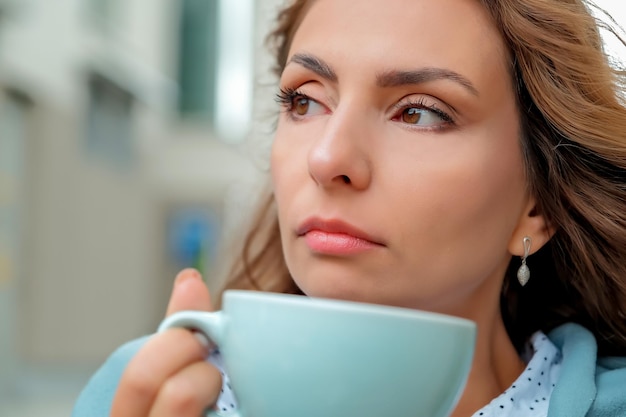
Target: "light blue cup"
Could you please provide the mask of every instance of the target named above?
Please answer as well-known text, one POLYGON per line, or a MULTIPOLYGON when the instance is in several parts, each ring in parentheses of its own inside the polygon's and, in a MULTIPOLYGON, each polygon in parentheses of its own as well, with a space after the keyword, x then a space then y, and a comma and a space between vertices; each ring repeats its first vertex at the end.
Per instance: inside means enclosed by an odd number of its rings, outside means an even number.
MULTIPOLYGON (((458 400, 468 376, 474 351, 476 333, 475 324, 469 320, 413 310, 352 302, 309 298, 300 296, 243 291, 227 291, 224 296, 223 310, 212 313, 189 311, 177 313, 165 319, 158 330, 162 331, 171 327, 183 327, 201 331, 219 346, 240 410, 228 416, 243 417, 444 417, 449 415, 458 400)), ((219 415, 209 411, 209 416, 219 415)))

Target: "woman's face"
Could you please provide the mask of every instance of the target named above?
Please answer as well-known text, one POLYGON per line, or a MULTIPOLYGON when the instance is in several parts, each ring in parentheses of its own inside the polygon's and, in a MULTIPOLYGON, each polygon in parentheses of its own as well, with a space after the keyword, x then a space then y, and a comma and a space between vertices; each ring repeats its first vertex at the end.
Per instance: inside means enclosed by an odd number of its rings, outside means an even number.
POLYGON ((286 263, 297 284, 308 295, 381 303, 460 314, 499 289, 512 252, 522 251, 523 223, 532 202, 527 193, 519 141, 519 122, 503 41, 479 2, 471 0, 367 0, 315 0, 294 37, 287 64, 280 81, 282 109, 272 153, 272 175, 286 263))

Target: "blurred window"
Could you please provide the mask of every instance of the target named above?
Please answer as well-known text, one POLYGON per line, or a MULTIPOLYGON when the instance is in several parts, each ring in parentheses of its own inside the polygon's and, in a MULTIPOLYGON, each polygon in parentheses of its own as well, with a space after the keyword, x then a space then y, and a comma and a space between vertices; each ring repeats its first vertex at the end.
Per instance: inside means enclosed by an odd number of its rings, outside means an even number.
POLYGON ((4 98, 0 111, 0 191, 0 242, 0 289, 5 282, 13 279, 16 267, 17 253, 20 246, 19 238, 21 234, 19 228, 23 221, 19 216, 23 213, 20 209, 22 201, 25 150, 27 137, 27 125, 32 103, 26 96, 19 92, 5 91, 4 98))
POLYGON ((25 172, 25 165, 29 120, 33 102, 21 92, 13 91, 5 91, 0 96, 0 336, 0 362, 2 370, 0 374, 0 404, 9 398, 3 398, 3 394, 11 393, 18 373, 19 354, 17 350, 18 320, 17 280, 20 273, 20 262, 24 260, 21 237, 26 220, 24 216, 25 172))
POLYGON ((179 30, 178 81, 179 87, 178 109, 182 117, 189 117, 207 120, 212 123, 214 121, 216 86, 216 63, 219 27, 219 8, 217 0, 182 0, 179 30))
POLYGON ((134 150, 132 114, 134 99, 130 92, 104 76, 92 73, 88 80, 89 101, 86 144, 89 154, 106 161, 118 167, 129 166, 134 160, 135 154, 134 150))
POLYGON ((116 4, 117 0, 86 0, 88 9, 87 10, 90 20, 94 23, 97 28, 106 30, 110 27, 113 16, 114 11, 116 4))
POLYGON ((173 272, 189 267, 195 268, 204 274, 209 272, 214 258, 220 234, 221 220, 216 211, 209 207, 179 207, 172 210, 169 214, 167 229, 167 244, 169 255, 168 259, 173 267, 173 272))

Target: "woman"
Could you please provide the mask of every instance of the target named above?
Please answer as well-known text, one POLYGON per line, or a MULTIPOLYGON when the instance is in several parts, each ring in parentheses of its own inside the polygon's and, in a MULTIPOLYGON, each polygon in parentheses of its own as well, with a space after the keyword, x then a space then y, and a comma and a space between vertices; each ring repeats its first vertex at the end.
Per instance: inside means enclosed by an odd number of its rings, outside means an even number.
MULTIPOLYGON (((453 416, 626 415, 626 216, 626 110, 623 99, 623 73, 612 70, 602 49, 597 23, 580 0, 367 0, 297 0, 281 12, 272 40, 276 45, 281 111, 272 151, 272 190, 252 228, 228 287, 294 293, 415 308, 470 318, 479 325, 477 348, 468 383, 453 416)), ((222 381, 216 368, 203 360, 208 349, 188 331, 172 330, 118 352, 91 382, 77 406, 110 410, 112 416, 196 416, 217 401, 222 381)), ((208 291, 194 271, 183 271, 177 280, 168 311, 209 308, 208 291)))

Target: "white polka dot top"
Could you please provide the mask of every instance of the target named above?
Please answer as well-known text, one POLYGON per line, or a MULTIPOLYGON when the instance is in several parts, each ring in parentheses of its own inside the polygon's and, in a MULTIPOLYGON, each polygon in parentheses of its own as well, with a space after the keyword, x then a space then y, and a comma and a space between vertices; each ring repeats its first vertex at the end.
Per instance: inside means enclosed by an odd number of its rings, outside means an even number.
POLYGON ((233 391, 232 391, 229 378, 225 371, 223 360, 220 353, 217 349, 214 349, 208 358, 208 361, 214 365, 222 373, 222 389, 214 408, 218 415, 226 417, 237 409, 237 403, 235 399, 233 391))
MULTIPOLYGON (((560 352, 542 332, 537 332, 531 338, 529 344, 528 355, 530 359, 525 370, 512 385, 511 387, 480 410, 471 417, 547 417, 549 399, 560 373, 561 357, 560 352)), ((219 351, 213 350, 208 359, 213 364, 221 371, 223 378, 222 390, 214 409, 221 416, 226 417, 237 409, 237 403, 231 388, 229 379, 224 369, 224 365, 219 351)))
POLYGON ((561 355, 559 351, 547 337, 541 332, 537 332, 531 338, 528 353, 531 357, 525 370, 507 390, 473 415, 472 417, 543 417, 547 416, 550 397, 560 373, 561 361, 561 355))

